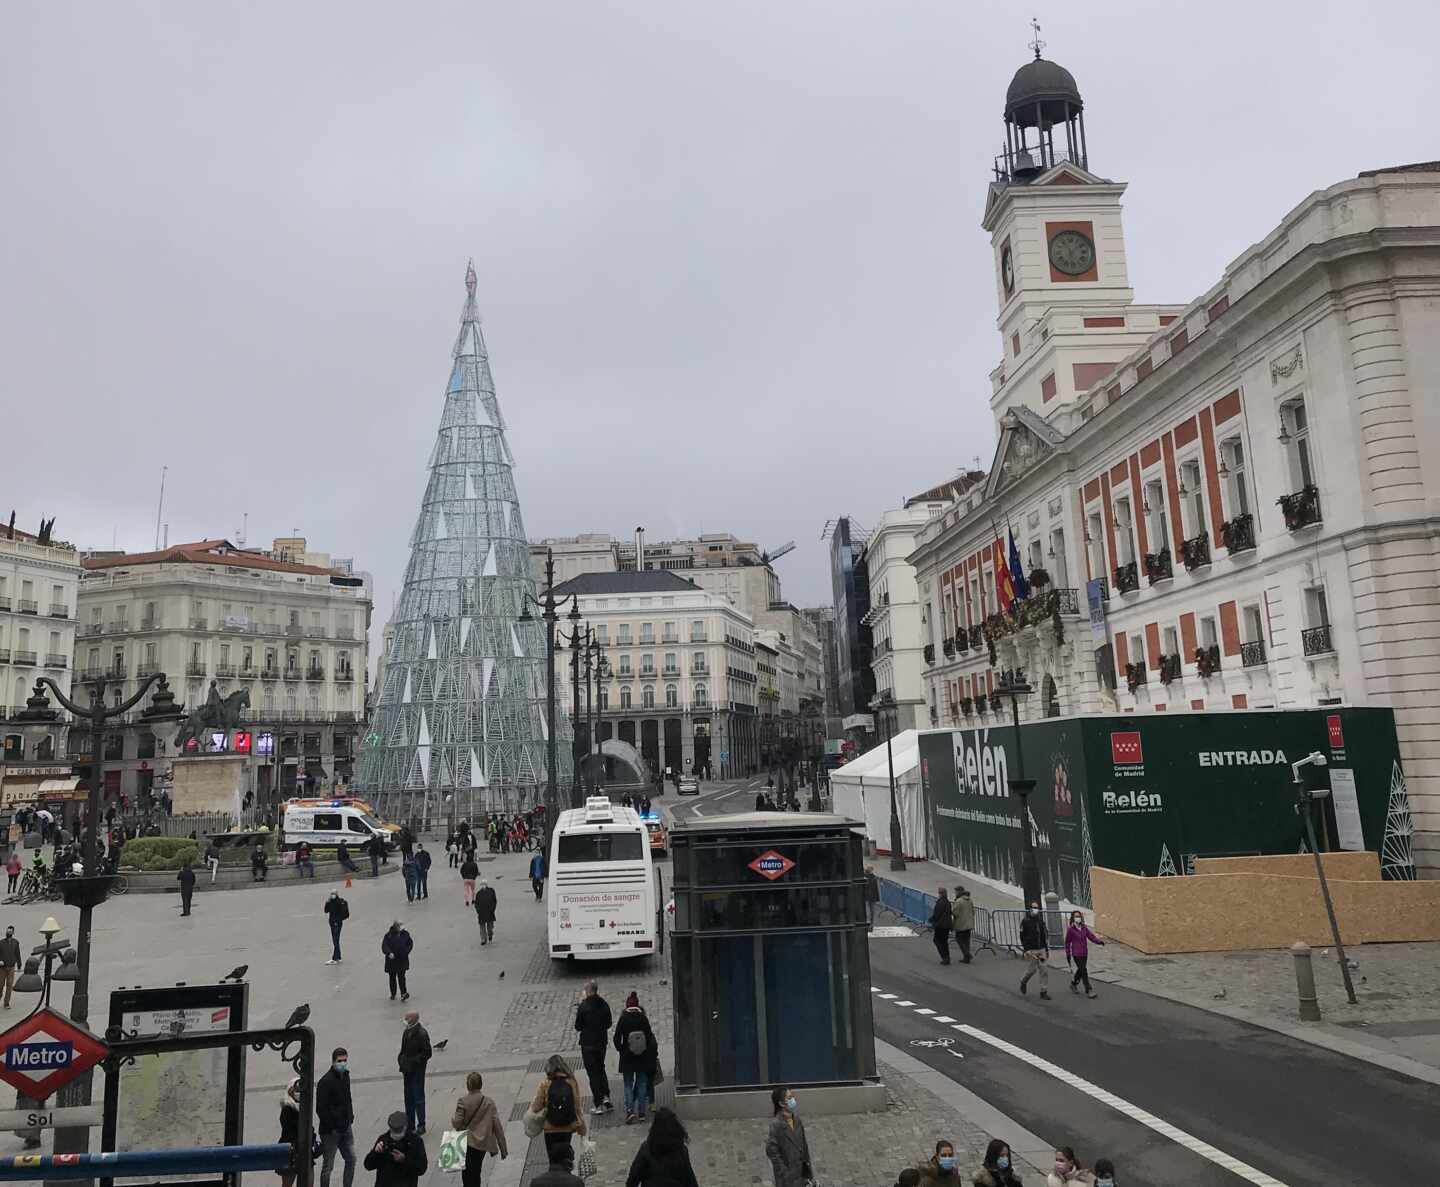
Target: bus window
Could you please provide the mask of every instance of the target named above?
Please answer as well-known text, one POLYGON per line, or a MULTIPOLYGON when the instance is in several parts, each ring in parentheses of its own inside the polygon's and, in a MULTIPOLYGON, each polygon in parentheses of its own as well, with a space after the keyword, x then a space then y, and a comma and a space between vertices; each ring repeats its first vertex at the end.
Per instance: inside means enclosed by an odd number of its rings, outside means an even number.
POLYGON ((558 839, 558 862, 563 863, 587 863, 613 861, 637 861, 642 859, 648 838, 639 832, 617 832, 610 833, 583 833, 561 834, 558 839))

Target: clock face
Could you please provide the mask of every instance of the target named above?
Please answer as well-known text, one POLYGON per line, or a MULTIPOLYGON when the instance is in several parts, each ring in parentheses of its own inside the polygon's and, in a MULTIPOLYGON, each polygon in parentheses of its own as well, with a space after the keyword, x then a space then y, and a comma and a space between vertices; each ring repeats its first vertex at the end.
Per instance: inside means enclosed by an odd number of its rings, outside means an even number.
POLYGON ((1049 259, 1055 268, 1066 275, 1079 276, 1091 270, 1095 263, 1095 248, 1089 237, 1077 230, 1063 230, 1054 236, 1049 245, 1049 259))
POLYGON ((1013 261, 1011 247, 1007 244, 1002 250, 1001 261, 1001 273, 1003 286, 1007 295, 1013 292, 1014 285, 1013 261))

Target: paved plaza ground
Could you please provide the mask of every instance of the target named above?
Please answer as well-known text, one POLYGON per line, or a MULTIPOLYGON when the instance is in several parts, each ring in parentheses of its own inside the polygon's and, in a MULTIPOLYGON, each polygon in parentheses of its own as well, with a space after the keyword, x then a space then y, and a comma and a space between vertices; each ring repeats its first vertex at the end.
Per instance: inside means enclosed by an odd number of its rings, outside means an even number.
MULTIPOLYGON (((593 970, 617 1015, 627 992, 637 991, 655 1026, 667 1070, 673 1057, 673 1014, 667 971, 660 963, 566 967, 551 962, 545 952, 544 905, 536 903, 525 875, 528 855, 501 855, 482 867, 500 896, 495 944, 482 949, 472 911, 464 907, 458 875, 446 866, 443 854, 433 872, 430 900, 407 904, 399 878, 359 879, 345 892, 352 911, 343 936, 343 963, 328 967, 329 937, 322 906, 331 889, 272 871, 276 887, 197 893, 192 917, 180 918, 178 895, 130 895, 107 903, 96 912, 91 1026, 102 1031, 112 988, 206 982, 248 963, 251 1026, 281 1025, 296 1005, 309 1002, 322 1065, 334 1045, 349 1048, 358 1144, 379 1135, 390 1112, 403 1106, 396 1060, 405 1008, 417 1009, 433 1040, 449 1040, 430 1063, 427 1094, 431 1156, 469 1070, 480 1070, 507 1123, 511 1158, 486 1168, 485 1187, 522 1185, 536 1166, 520 1123, 544 1058, 558 1050, 579 1064, 572 1019, 584 982, 593 970), (414 936, 409 1005, 390 1001, 378 944, 391 919, 401 919, 414 936)), ((926 1086, 881 1060, 889 1100, 886 1112, 862 1117, 811 1118, 808 1127, 820 1183, 828 1187, 870 1187, 892 1184, 899 1169, 928 1155, 937 1136, 953 1139, 962 1162, 973 1174, 989 1135, 926 1086)), ((696 1123, 690 1127, 692 1155, 701 1186, 770 1183, 762 1121, 696 1123)), ((278 1101, 289 1072, 273 1054, 250 1054, 248 1066, 246 1140, 274 1141, 278 1134, 278 1101)), ((610 1116, 596 1127, 600 1186, 621 1184, 643 1132, 610 1116)), ((53 913, 72 939, 78 913, 57 903, 0 909, 0 926, 11 922, 28 945, 46 915, 53 913)), ((0 1133, 0 1155, 20 1151, 20 1138, 0 1133)), ((35 1000, 19 996, 5 1020, 19 1019, 35 1000)), ((458 1183, 458 1178, 432 1170, 426 1181, 458 1183)), ((55 1004, 68 1007, 68 992, 61 987, 55 1004)), ((356 1181, 372 1181, 361 1168, 356 1181)))

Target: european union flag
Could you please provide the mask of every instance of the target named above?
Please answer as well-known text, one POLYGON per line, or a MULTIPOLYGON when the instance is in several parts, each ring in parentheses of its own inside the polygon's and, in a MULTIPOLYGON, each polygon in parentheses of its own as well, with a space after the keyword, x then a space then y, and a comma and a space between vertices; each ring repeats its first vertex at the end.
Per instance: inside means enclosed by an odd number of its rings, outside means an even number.
POLYGON ((1009 567, 1016 599, 1024 599, 1029 596, 1030 590, 1023 569, 1015 538, 1012 529, 1008 532, 1009 567))

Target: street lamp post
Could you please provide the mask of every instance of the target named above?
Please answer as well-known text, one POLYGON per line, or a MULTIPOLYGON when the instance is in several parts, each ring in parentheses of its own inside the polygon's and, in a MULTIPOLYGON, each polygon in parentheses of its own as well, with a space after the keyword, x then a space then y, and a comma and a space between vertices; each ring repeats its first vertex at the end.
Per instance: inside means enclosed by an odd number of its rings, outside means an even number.
POLYGON ((1349 1004, 1358 1004, 1348 960, 1341 938, 1326 875, 1317 842, 1311 811, 1312 802, 1329 794, 1328 789, 1312 791, 1306 787, 1300 776, 1300 767, 1308 765, 1323 767, 1328 764, 1324 754, 1317 751, 1292 764, 1292 774, 1297 796, 1297 812, 1303 821, 1307 842, 1315 861, 1317 875, 1349 1004))
POLYGON ((61 928, 52 915, 46 919, 39 930, 46 943, 33 949, 32 954, 26 961, 23 973, 14 981, 13 990, 20 993, 38 992, 42 995, 35 1007, 36 1011, 50 1004, 52 987, 55 981, 77 981, 77 952, 64 940, 55 940, 61 928), (52 971, 55 959, 61 960, 60 969, 52 971), (42 974, 40 965, 42 960, 44 965, 42 974))
MULTIPOLYGON (((71 1019, 82 1026, 88 1023, 88 994, 94 908, 106 900, 114 876, 102 873, 98 852, 98 831, 101 815, 105 735, 107 723, 128 713, 154 688, 151 702, 142 713, 143 722, 153 725, 177 722, 183 715, 163 673, 154 673, 142 679, 135 694, 108 709, 103 702, 108 678, 97 677, 88 708, 71 700, 50 677, 39 677, 25 709, 15 716, 18 721, 37 723, 53 722, 58 716, 44 690, 48 687, 58 703, 78 720, 88 720, 92 747, 91 776, 87 799, 86 826, 82 835, 83 875, 62 880, 66 904, 80 908, 74 992, 70 1012, 71 1019)), ((60 1089, 56 1100, 60 1106, 87 1105, 92 1101, 93 1072, 91 1068, 60 1089)), ((58 1127, 54 1138, 55 1154, 86 1153, 89 1148, 89 1129, 84 1127, 58 1127)))
POLYGON ((1009 697, 1012 708, 1012 719, 1017 777, 1009 780, 1010 791, 1020 798, 1022 851, 1021 877, 1022 893, 1027 906, 1040 904, 1042 891, 1041 880, 1035 851, 1028 800, 1036 785, 1036 780, 1025 778, 1022 737, 1019 718, 1019 700, 1034 691, 1026 681, 1023 670, 1006 670, 996 690, 1002 696, 1009 697))
MULTIPOLYGON (((568 615, 571 627, 569 642, 571 651, 572 709, 572 779, 571 808, 579 808, 582 804, 581 769, 579 732, 580 710, 580 654, 583 646, 580 625, 580 614, 577 596, 568 615)), ((583 637, 589 637, 587 627, 583 637)))
POLYGON ((572 596, 556 599, 554 592, 554 562, 552 549, 547 549, 546 572, 546 584, 542 598, 537 599, 526 590, 523 593, 523 606, 519 621, 526 624, 535 621, 529 610, 532 603, 539 610, 546 627, 547 685, 547 773, 545 794, 546 810, 546 853, 550 847, 549 843, 558 813, 556 716, 555 661, 556 625, 560 616, 559 611, 572 596))
POLYGON ((897 792, 894 772, 892 740, 894 724, 898 723, 898 706, 891 692, 887 690, 875 705, 886 726, 886 744, 890 802, 890 870, 906 870, 906 863, 903 852, 903 840, 898 808, 897 792))

